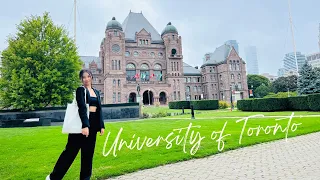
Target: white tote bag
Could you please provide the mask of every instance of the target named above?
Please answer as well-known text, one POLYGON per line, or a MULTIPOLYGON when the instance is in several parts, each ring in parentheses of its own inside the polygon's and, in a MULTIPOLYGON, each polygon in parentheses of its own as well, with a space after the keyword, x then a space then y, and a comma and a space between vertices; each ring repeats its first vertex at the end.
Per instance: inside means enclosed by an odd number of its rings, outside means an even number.
MULTIPOLYGON (((74 98, 73 102, 68 104, 67 107, 64 119, 62 131, 63 134, 69 134, 78 133, 82 133, 82 122, 79 115, 77 102, 76 101, 76 96, 74 92, 74 98)), ((86 90, 84 87, 85 97, 85 102, 87 109, 87 115, 89 119, 89 104, 86 103, 86 90)))

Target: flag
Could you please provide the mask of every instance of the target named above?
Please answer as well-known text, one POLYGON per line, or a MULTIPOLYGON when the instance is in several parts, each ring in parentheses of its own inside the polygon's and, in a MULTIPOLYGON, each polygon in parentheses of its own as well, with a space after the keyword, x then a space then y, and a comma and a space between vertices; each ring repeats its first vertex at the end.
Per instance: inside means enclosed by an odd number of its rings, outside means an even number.
POLYGON ((134 76, 135 79, 139 79, 140 77, 138 73, 134 76))
POLYGON ((154 77, 155 75, 156 74, 151 74, 150 78, 154 77))

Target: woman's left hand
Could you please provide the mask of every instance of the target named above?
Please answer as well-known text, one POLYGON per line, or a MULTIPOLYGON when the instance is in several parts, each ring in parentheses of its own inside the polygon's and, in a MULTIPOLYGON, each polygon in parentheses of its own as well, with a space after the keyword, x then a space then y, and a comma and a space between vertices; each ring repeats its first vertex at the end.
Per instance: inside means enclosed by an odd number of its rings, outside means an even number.
POLYGON ((102 136, 104 133, 104 128, 101 128, 100 132, 100 136, 102 136))

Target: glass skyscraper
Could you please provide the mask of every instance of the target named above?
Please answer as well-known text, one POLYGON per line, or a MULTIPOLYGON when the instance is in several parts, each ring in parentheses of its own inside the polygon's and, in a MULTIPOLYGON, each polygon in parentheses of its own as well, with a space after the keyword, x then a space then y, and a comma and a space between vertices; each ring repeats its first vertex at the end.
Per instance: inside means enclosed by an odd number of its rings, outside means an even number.
MULTIPOLYGON (((289 53, 285 54, 285 56, 283 60, 283 66, 286 72, 287 71, 296 71, 296 63, 295 56, 294 52, 289 53)), ((296 52, 297 59, 298 65, 298 70, 300 70, 302 66, 303 66, 306 61, 306 56, 300 52, 296 52)))
POLYGON ((245 48, 246 61, 247 65, 247 74, 259 74, 258 60, 257 57, 257 51, 255 46, 249 46, 245 48))

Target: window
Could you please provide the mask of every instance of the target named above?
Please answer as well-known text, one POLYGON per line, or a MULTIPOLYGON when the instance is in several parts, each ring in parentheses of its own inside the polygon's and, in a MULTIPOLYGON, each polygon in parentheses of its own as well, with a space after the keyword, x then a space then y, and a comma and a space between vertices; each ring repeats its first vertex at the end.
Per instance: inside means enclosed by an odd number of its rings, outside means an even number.
POLYGON ((159 57, 162 57, 163 55, 162 51, 161 53, 160 51, 158 54, 159 57))
POLYGON ((242 85, 241 82, 238 82, 238 89, 241 90, 242 89, 242 85))
POLYGON ((116 92, 113 92, 113 103, 116 103, 116 92))
POLYGON ((174 100, 176 100, 176 91, 174 91, 174 100))
POLYGON ((222 79, 222 75, 220 75, 220 82, 222 79))
POLYGON ((140 45, 142 45, 142 39, 138 40, 140 41, 140 45))
POLYGON ((213 75, 210 75, 211 82, 213 79, 213 75))
POLYGON ((155 57, 155 53, 153 52, 150 53, 151 57, 155 57))
POLYGON ((213 72, 215 72, 215 67, 213 67, 213 72))
POLYGON ((193 86, 195 87, 193 88, 194 92, 197 92, 197 86, 193 86))
POLYGON ((239 60, 236 65, 236 70, 240 70, 239 60))
POLYGON ((118 92, 118 102, 121 102, 121 94, 122 93, 118 92))
POLYGON ((198 77, 198 82, 200 82, 200 77, 198 77))
POLYGON ((118 87, 122 86, 121 85, 121 82, 119 78, 118 80, 118 87))
POLYGON ((148 45, 148 40, 146 40, 146 45, 148 45))
POLYGON ((176 71, 176 62, 172 63, 174 64, 174 71, 176 71))
POLYGON ((213 91, 213 84, 211 84, 211 88, 213 91))
POLYGON ((130 52, 128 51, 126 51, 125 54, 126 57, 129 57, 130 56, 130 52))
POLYGON ((140 55, 139 54, 136 50, 133 55, 136 57, 140 55))
POLYGON ((171 56, 177 55, 175 54, 177 53, 176 49, 172 49, 171 52, 171 56))
POLYGON ((191 77, 188 77, 188 78, 187 82, 191 82, 191 77))
POLYGON ((187 78, 186 79, 185 77, 184 82, 187 82, 187 78))
POLYGON ((126 66, 126 80, 129 81, 136 81, 136 68, 134 64, 132 63, 128 63, 126 66))
POLYGON ((187 86, 186 89, 187 92, 190 92, 190 86, 187 86))
POLYGON ((150 77, 149 66, 145 63, 143 63, 140 67, 140 77, 142 81, 149 81, 150 77))
POLYGON ((180 100, 180 91, 178 91, 178 100, 180 100))
POLYGON ((172 37, 173 41, 175 38, 175 36, 173 34, 172 37))
POLYGON ((145 41, 146 40, 143 40, 143 44, 146 44, 145 41))
POLYGON ((114 60, 112 60, 112 69, 113 71, 115 67, 114 66, 114 60))
POLYGON ((177 62, 177 71, 179 71, 179 62, 177 62))
POLYGON ((240 81, 241 77, 241 74, 238 74, 238 78, 240 81))
POLYGON ((121 64, 119 59, 118 62, 118 70, 121 70, 121 64))
POLYGON ((114 30, 114 36, 118 36, 118 31, 114 30))
POLYGON ((114 78, 113 83, 114 88, 116 85, 116 80, 114 78))
POLYGON ((231 74, 231 79, 234 79, 234 74, 231 74))
POLYGON ((212 68, 211 66, 209 71, 212 72, 212 68))
POLYGON ((171 67, 173 72, 173 62, 171 62, 171 67))

